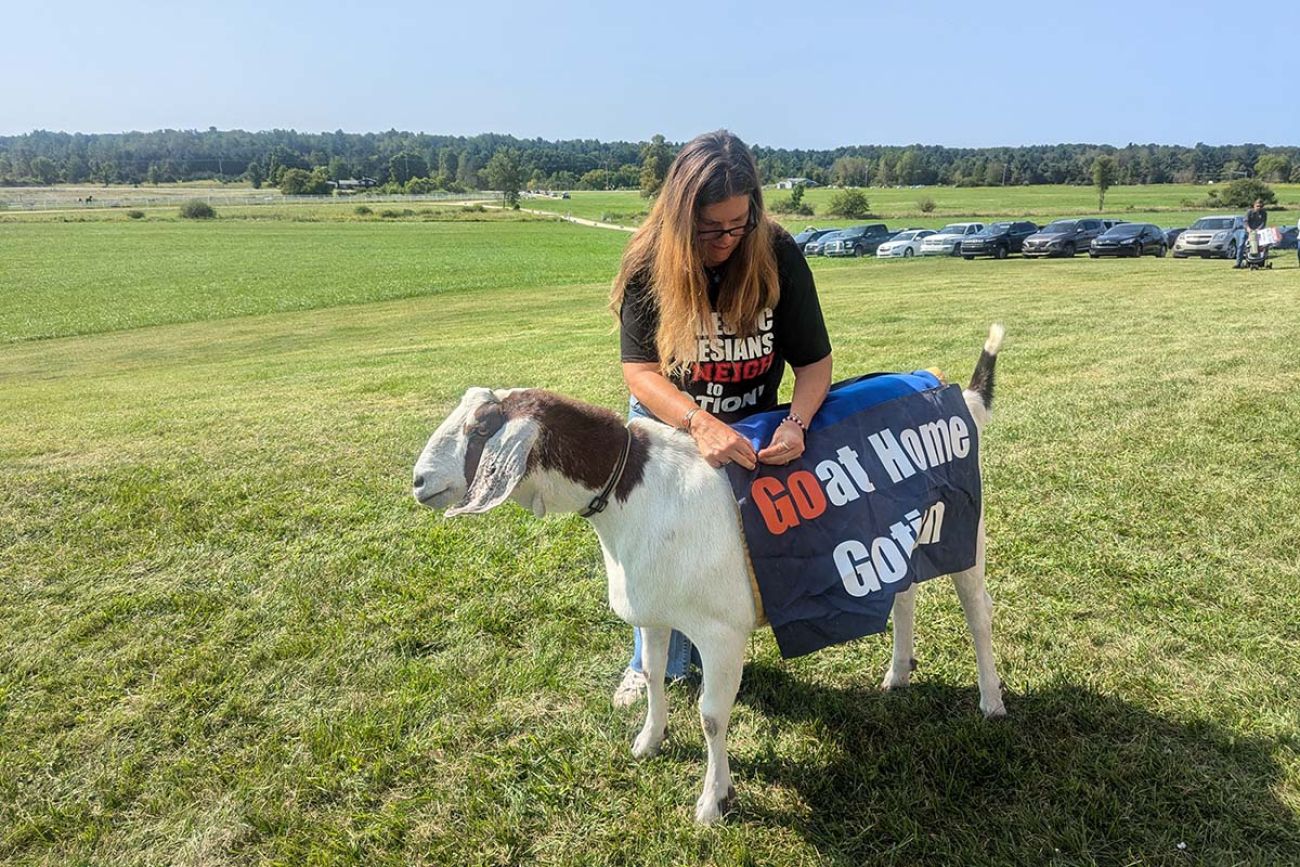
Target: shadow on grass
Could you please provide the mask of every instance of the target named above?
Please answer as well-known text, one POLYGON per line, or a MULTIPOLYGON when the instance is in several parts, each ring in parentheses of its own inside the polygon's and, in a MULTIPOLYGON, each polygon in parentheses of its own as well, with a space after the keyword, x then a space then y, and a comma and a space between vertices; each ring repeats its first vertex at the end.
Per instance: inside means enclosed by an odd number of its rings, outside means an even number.
POLYGON ((775 756, 735 757, 731 765, 743 791, 736 821, 790 826, 832 863, 1095 864, 1295 863, 1300 856, 1300 829, 1295 816, 1273 793, 1283 776, 1270 741, 1245 738, 1209 722, 1164 720, 1137 705, 1075 686, 1063 685, 1007 697, 1008 719, 985 722, 979 713, 977 688, 923 683, 892 693, 826 687, 802 681, 779 668, 759 663, 748 666, 739 700, 776 722, 785 719, 814 725, 830 749, 830 760, 799 767, 775 756), (745 778, 798 791, 806 810, 769 812, 743 798, 745 778))

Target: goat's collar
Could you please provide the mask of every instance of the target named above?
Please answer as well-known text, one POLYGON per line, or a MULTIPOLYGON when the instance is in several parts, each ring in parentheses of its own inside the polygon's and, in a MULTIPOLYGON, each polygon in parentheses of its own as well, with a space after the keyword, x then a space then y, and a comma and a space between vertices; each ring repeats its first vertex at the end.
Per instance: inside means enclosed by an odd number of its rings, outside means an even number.
POLYGON ((588 504, 579 514, 581 517, 588 518, 603 511, 607 507, 609 497, 617 486, 622 477, 627 464, 632 445, 633 435, 630 427, 625 427, 626 439, 613 470, 602 490, 588 504))

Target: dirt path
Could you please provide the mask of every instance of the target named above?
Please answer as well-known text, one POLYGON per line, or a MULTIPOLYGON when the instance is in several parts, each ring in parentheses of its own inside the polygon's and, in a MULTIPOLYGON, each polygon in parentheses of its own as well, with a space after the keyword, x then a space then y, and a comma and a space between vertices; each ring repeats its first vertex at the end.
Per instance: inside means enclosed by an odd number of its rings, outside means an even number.
MULTIPOLYGON (((520 207, 519 211, 535 215, 556 218, 579 225, 628 232, 634 232, 637 227, 630 227, 617 224, 596 221, 551 211, 545 211, 520 207)), ((506 210, 505 206, 482 203, 484 207, 502 210, 506 210)))

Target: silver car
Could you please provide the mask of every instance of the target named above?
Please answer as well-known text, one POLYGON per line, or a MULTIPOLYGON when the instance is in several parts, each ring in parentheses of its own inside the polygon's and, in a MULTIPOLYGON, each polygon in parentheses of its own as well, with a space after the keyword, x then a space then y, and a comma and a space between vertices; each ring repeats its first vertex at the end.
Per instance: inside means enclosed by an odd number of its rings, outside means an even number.
POLYGON ((1184 258, 1192 256, 1235 259, 1239 246, 1243 242, 1245 233, 1244 218, 1238 215, 1214 215, 1200 218, 1178 236, 1173 249, 1174 258, 1184 258))
POLYGON ((959 254, 962 240, 975 234, 984 229, 985 223, 955 223, 943 227, 938 232, 923 239, 921 243, 920 255, 925 256, 949 255, 954 256, 959 254))

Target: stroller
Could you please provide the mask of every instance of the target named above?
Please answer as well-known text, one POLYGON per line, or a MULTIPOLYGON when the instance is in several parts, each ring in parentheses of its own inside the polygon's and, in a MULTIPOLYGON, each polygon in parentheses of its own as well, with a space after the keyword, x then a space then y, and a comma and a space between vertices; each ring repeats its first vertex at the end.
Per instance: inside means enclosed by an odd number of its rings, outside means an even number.
POLYGON ((1269 252, 1274 245, 1280 242, 1279 231, 1274 227, 1267 227, 1262 229, 1254 231, 1252 240, 1250 230, 1247 230, 1247 249, 1244 260, 1246 266, 1249 270, 1272 269, 1272 263, 1269 259, 1269 252))

